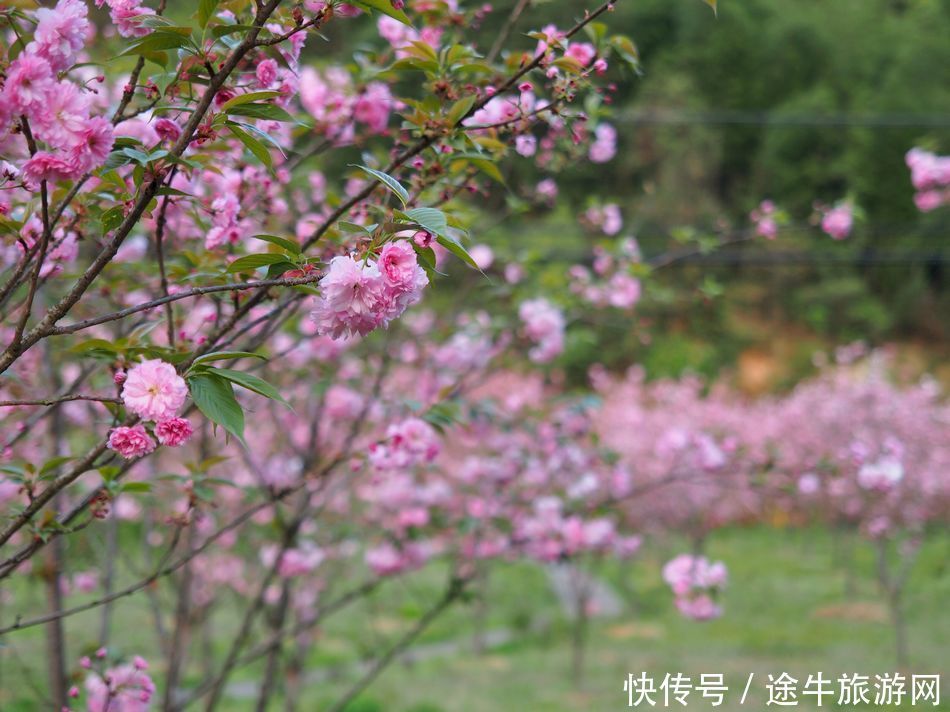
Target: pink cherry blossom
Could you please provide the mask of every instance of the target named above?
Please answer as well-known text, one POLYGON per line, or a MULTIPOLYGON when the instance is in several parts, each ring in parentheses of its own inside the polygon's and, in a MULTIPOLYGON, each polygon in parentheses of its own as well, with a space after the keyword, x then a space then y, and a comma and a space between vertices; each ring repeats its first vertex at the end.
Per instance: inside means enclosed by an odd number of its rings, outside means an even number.
POLYGON ((144 456, 155 450, 156 443, 147 432, 142 424, 137 424, 133 426, 120 426, 115 428, 110 432, 108 440, 108 447, 127 459, 144 456))
POLYGON ((12 62, 7 70, 1 101, 10 105, 15 113, 24 113, 32 115, 43 110, 48 93, 53 90, 55 85, 52 67, 46 59, 35 54, 23 53, 12 62))
POLYGON ((853 212, 850 204, 844 203, 828 210, 823 216, 821 222, 822 231, 838 241, 847 238, 851 231, 853 223, 853 212))
POLYGON ((380 315, 383 309, 385 286, 375 263, 369 260, 359 262, 351 256, 337 256, 331 260, 327 274, 320 280, 321 298, 311 316, 317 324, 317 333, 337 339, 346 336, 364 336, 380 325, 380 315))
POLYGON ((564 338, 565 322, 562 312, 546 299, 542 298, 523 301, 519 308, 519 315, 524 325, 526 336, 537 345, 529 351, 529 358, 538 363, 546 363, 551 361, 559 355, 564 349, 564 338))
POLYGON ((159 359, 149 359, 128 370, 127 377, 121 393, 123 401, 127 409, 145 419, 158 421, 174 418, 182 407, 188 395, 188 390, 184 380, 178 375, 173 366, 159 359))
POLYGON ((193 427, 188 419, 179 417, 175 417, 161 420, 157 423, 154 430, 159 443, 171 447, 177 447, 182 445, 188 441, 193 433, 193 427))
POLYGON ((91 674, 86 678, 85 687, 88 696, 87 707, 89 712, 147 712, 156 689, 150 677, 137 664, 124 664, 104 671, 103 675, 91 674))
POLYGON ((63 71, 74 63, 77 52, 83 48, 88 30, 87 11, 86 4, 80 0, 60 0, 54 8, 38 8, 35 15, 38 22, 30 48, 38 55, 46 58, 54 72, 63 71))

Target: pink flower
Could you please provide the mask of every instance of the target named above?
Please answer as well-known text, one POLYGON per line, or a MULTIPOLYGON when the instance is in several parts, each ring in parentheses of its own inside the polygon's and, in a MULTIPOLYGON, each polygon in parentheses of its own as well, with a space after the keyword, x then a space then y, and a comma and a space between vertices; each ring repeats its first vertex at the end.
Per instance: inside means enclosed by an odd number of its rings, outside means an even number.
POLYGON ((764 217, 756 223, 756 234, 770 240, 775 238, 777 235, 777 225, 775 221, 772 217, 764 217))
POLYGON ((365 336, 381 323, 381 313, 384 308, 384 292, 385 286, 375 263, 370 260, 358 263, 352 256, 337 256, 331 260, 327 273, 319 282, 322 296, 311 316, 317 324, 317 333, 337 339, 343 336, 365 336))
POLYGON ((276 81, 278 72, 278 66, 276 60, 272 59, 265 59, 257 65, 255 75, 260 86, 266 88, 270 86, 276 81))
POLYGON ((159 421, 155 427, 155 434, 160 444, 172 447, 177 447, 182 445, 188 441, 193 433, 192 425, 188 419, 179 417, 175 417, 159 421))
POLYGON ((408 563, 402 553, 392 545, 387 542, 381 545, 367 550, 365 554, 365 561, 372 571, 378 576, 387 576, 399 573, 408 567, 408 563))
POLYGON ((617 308, 626 309, 633 307, 639 301, 641 294, 641 284, 639 280, 623 273, 617 273, 609 280, 608 300, 611 305, 617 308))
POLYGON ((835 207, 825 213, 822 219, 821 224, 822 230, 827 234, 833 238, 839 240, 847 238, 851 231, 853 223, 853 214, 851 206, 845 203, 835 207))
POLYGON ((105 161, 112 149, 115 139, 113 126, 110 121, 103 117, 93 117, 87 121, 84 129, 80 132, 77 143, 73 148, 71 154, 81 172, 87 172, 101 166, 105 161))
POLYGON ((374 133, 383 133, 388 125, 390 113, 395 104, 388 86, 381 82, 370 82, 356 100, 353 109, 353 117, 358 121, 364 124, 374 133))
POLYGON ((684 617, 699 621, 705 621, 714 619, 719 617, 723 614, 721 608, 716 604, 710 596, 704 594, 694 597, 680 597, 676 598, 676 604, 677 608, 684 617))
POLYGON ((31 49, 38 55, 47 59, 53 71, 58 72, 66 69, 74 63, 76 54, 84 45, 89 25, 87 18, 87 8, 84 2, 77 0, 60 0, 54 8, 41 8, 35 11, 35 17, 38 21, 31 49))
POLYGON ((154 125, 154 130, 162 140, 172 143, 178 140, 182 134, 182 130, 178 123, 168 118, 159 118, 154 125))
POLYGON ((81 172, 73 161, 63 155, 58 155, 44 151, 39 151, 30 158, 22 167, 22 176, 25 184, 29 187, 34 189, 38 187, 41 181, 56 182, 70 180, 78 176, 81 172))
POLYGON ((558 197, 558 187, 556 182, 551 178, 544 178, 536 185, 536 192, 539 197, 549 202, 553 202, 558 197))
POLYGON ((22 54, 9 66, 3 91, 2 102, 9 103, 15 113, 25 113, 29 115, 43 111, 48 93, 54 88, 54 78, 52 68, 47 60, 39 56, 31 54, 22 54))
POLYGON ((490 268, 494 261, 494 253, 490 246, 483 244, 478 244, 472 246, 468 253, 478 268, 483 271, 490 268))
POLYGON ((527 134, 516 136, 515 143, 515 149, 518 154, 525 157, 529 157, 535 154, 537 147, 537 140, 533 135, 527 134))
POLYGON ((313 571, 322 563, 325 558, 324 551, 312 545, 288 549, 282 554, 277 573, 282 577, 287 578, 305 575, 313 571))
POLYGON ((409 293, 421 291, 429 282, 424 270, 418 264, 416 254, 414 250, 407 241, 400 240, 387 243, 380 252, 378 263, 378 269, 387 288, 398 293, 409 293))
POLYGON ((129 369, 122 391, 122 398, 127 409, 146 420, 162 421, 175 417, 187 398, 188 390, 184 381, 176 372, 173 366, 159 359, 150 359, 143 362, 129 369))
POLYGON ((155 686, 149 676, 135 664, 126 664, 107 670, 101 677, 97 674, 91 675, 85 680, 85 686, 88 696, 88 712, 148 712, 150 701, 155 691, 155 686))
POLYGON ((44 111, 37 114, 32 123, 33 131, 38 138, 58 148, 65 150, 72 148, 89 121, 89 104, 87 96, 73 82, 62 81, 55 84, 48 94, 44 111))
POLYGON ((594 46, 589 43, 570 43, 565 51, 565 56, 575 59, 582 67, 587 67, 593 61, 596 56, 596 50, 594 46))
POLYGON ((529 358, 536 363, 546 363, 551 361, 559 355, 564 349, 564 334, 565 324, 563 315, 560 310, 543 297, 523 302, 519 308, 519 315, 525 327, 525 335, 537 345, 529 351, 529 358))
POLYGON ((616 145, 617 133, 615 128, 609 124, 601 123, 595 130, 595 139, 590 147, 588 155, 589 159, 595 163, 605 163, 611 160, 616 153, 617 148, 616 145))
POLYGON ((141 423, 130 427, 126 426, 120 426, 113 429, 110 433, 108 440, 108 447, 127 459, 143 456, 155 450, 156 443, 149 435, 141 423))
POLYGON ((156 14, 151 8, 141 6, 142 0, 105 0, 110 8, 110 16, 120 35, 124 37, 140 37, 149 34, 152 30, 144 26, 136 19, 142 16, 156 14))

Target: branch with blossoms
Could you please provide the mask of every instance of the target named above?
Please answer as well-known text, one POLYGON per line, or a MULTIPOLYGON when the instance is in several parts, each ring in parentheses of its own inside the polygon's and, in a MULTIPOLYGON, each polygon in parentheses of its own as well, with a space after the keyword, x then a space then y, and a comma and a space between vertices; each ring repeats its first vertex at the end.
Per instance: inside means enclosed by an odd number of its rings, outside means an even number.
MULTIPOLYGON (((423 314, 417 306, 430 284, 443 276, 448 255, 479 269, 469 245, 466 194, 483 195, 499 177, 511 144, 522 157, 537 143, 543 156, 613 155, 616 137, 600 109, 580 119, 560 107, 595 96, 609 57, 628 61, 630 41, 599 27, 614 1, 589 10, 566 32, 551 27, 530 35, 537 48, 505 51, 503 39, 482 58, 476 32, 486 10, 461 10, 455 3, 313 2, 202 3, 170 18, 140 0, 104 0, 111 24, 96 28, 82 0, 59 0, 55 7, 2 14, 19 39, 9 48, 0 103, 0 230, 12 238, 0 256, 8 274, 1 289, 3 405, 11 408, 0 495, 9 513, 0 530, 0 544, 8 548, 0 578, 28 577, 37 552, 50 551, 47 585, 59 602, 3 631, 45 624, 51 643, 65 632, 59 621, 110 604, 179 577, 172 638, 167 639, 165 705, 203 698, 209 710, 221 703, 229 677, 263 627, 267 665, 259 703, 265 706, 280 686, 280 642, 304 620, 314 629, 335 604, 305 600, 309 591, 329 592, 327 569, 349 570, 347 541, 328 531, 362 519, 368 532, 357 553, 374 576, 359 592, 444 555, 461 569, 503 544, 538 557, 623 548, 591 507, 527 513, 527 502, 567 488, 560 478, 540 487, 511 487, 504 514, 521 528, 507 543, 491 520, 466 522, 462 510, 485 495, 481 487, 460 486, 459 500, 439 499, 452 467, 433 464, 467 397, 490 380, 483 371, 512 343, 537 342, 540 363, 559 352, 558 317, 541 303, 524 311, 525 335, 479 333, 483 317, 445 327, 445 342, 425 343, 427 329, 416 326, 374 351, 373 332, 423 314), (104 594, 80 605, 61 604, 67 585, 89 586, 59 554, 67 538, 107 517, 123 550, 125 521, 139 519, 151 527, 142 555, 158 540, 174 553, 180 531, 198 537, 174 562, 164 558, 124 588, 114 588, 114 551, 89 549, 109 559, 104 594), (365 22, 371 10, 386 47, 358 66, 306 66, 300 58, 306 41, 330 22, 365 22), (222 660, 209 659, 203 681, 190 690, 176 690, 188 657, 185 629, 213 630, 216 604, 229 589, 246 599, 239 629, 222 660), (92 74, 95 32, 117 59, 102 76, 92 74), (214 578, 230 564, 260 574, 252 588, 214 578), (379 481, 406 504, 402 511, 375 497, 368 481, 379 481), (401 77, 412 77, 413 95, 392 95, 401 77), (444 513, 454 530, 440 531, 428 513, 444 513), (405 477, 436 499, 417 502, 405 477), (424 351, 427 368, 413 369, 408 353, 424 351)), ((79 664, 87 702, 107 706, 157 691, 141 662, 109 658, 110 626, 103 625, 102 653, 79 664)), ((55 707, 64 707, 64 664, 49 666, 55 707)), ((413 633, 372 668, 373 676, 415 637, 413 633)), ((572 434, 559 430, 558 453, 568 453, 572 434)), ((516 467, 527 468, 532 450, 525 447, 516 467)), ((531 16, 523 2, 509 23, 531 16)))

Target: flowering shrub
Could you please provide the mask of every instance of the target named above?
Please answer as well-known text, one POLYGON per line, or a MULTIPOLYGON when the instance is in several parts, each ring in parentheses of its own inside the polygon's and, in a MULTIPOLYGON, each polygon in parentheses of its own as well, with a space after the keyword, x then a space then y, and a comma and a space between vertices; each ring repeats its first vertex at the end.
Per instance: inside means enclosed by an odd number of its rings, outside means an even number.
MULTIPOLYGON (((490 497, 487 478, 453 479, 442 436, 459 425, 468 395, 510 345, 530 340, 534 362, 549 364, 564 350, 565 309, 505 266, 522 308, 507 303, 504 325, 464 306, 446 322, 417 309, 429 285, 463 279, 449 258, 476 270, 490 270, 494 255, 484 246, 468 249, 476 199, 503 183, 506 162, 529 160, 541 172, 557 172, 582 157, 604 163, 617 152, 617 133, 609 123, 601 84, 637 59, 632 42, 605 25, 614 0, 570 13, 578 21, 532 32, 526 45, 512 29, 521 11, 507 19, 501 37, 478 32, 491 7, 422 0, 203 2, 186 5, 138 0, 60 0, 53 6, 26 10, 21 2, 1 7, 0 184, 2 381, 0 579, 32 577, 38 553, 58 558, 43 578, 49 591, 52 648, 64 650, 65 596, 102 586, 96 609, 118 597, 115 550, 95 564, 103 574, 90 583, 63 553, 65 542, 107 525, 125 550, 127 522, 146 532, 141 561, 163 548, 162 567, 120 595, 138 594, 158 578, 175 577, 190 624, 209 625, 226 590, 247 598, 246 620, 222 659, 209 662, 209 678, 182 692, 187 651, 181 635, 167 645, 159 691, 139 663, 100 665, 83 677, 88 709, 145 709, 154 693, 217 706, 238 659, 265 620, 315 625, 317 607, 347 582, 369 589, 438 557, 450 559, 449 601, 459 598, 478 560, 517 554, 547 559, 636 549, 587 495, 602 491, 598 474, 578 491, 566 475, 588 460, 593 473, 607 466, 575 444, 586 432, 545 432, 544 416, 532 412, 524 426, 547 434, 499 458, 511 486, 509 502, 490 497), (315 62, 307 53, 311 38, 340 25, 378 33, 354 63, 315 62), (515 475, 542 457, 549 460, 549 475, 523 488, 515 475), (362 583, 337 574, 353 559, 364 562, 362 583), (360 537, 333 535, 359 521, 360 537), (576 467, 560 467, 568 452, 576 467), (533 508, 546 495, 549 509, 533 508)), ((73 697, 64 652, 48 660, 50 699, 58 710, 73 697)), ((551 200, 557 189, 549 177, 542 193, 551 200)), ((274 686, 263 684, 262 707, 274 686)))

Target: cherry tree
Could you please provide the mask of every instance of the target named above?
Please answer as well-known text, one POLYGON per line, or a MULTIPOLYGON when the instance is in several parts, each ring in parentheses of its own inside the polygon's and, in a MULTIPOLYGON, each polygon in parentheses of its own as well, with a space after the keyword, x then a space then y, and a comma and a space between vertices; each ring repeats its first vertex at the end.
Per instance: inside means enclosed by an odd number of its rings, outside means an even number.
POLYGON ((350 692, 359 691, 466 588, 473 559, 514 549, 537 557, 559 545, 565 554, 623 548, 623 537, 595 515, 596 505, 535 514, 553 528, 533 531, 525 500, 569 486, 564 480, 514 488, 504 515, 512 528, 467 530, 480 486, 437 475, 442 431, 455 424, 456 401, 512 338, 534 342, 532 360, 543 365, 558 355, 564 326, 557 306, 538 293, 522 295, 519 326, 494 333, 473 313, 446 327, 446 340, 434 339, 417 304, 436 280, 462 279, 447 258, 484 270, 489 257, 466 247, 478 198, 502 183, 505 161, 530 159, 544 172, 581 159, 605 163, 617 150, 600 85, 637 59, 634 44, 605 24, 616 0, 570 11, 561 27, 534 28, 527 48, 512 29, 531 25, 521 4, 491 36, 479 31, 491 7, 465 8, 455 1, 203 0, 192 8, 134 0, 61 0, 52 8, 0 8, 4 55, 0 115, 0 230, 4 234, 0 371, 3 464, 0 580, 16 606, 26 603, 11 584, 27 577, 43 581, 47 610, 4 626, 3 636, 43 623, 48 637, 49 704, 60 710, 78 695, 90 709, 138 709, 154 697, 173 710, 198 701, 215 709, 235 667, 265 658, 259 705, 272 698, 290 629, 296 630, 288 667, 301 666, 314 639, 305 632, 385 580, 448 551, 451 571, 445 595, 350 692), (114 656, 112 607, 131 594, 150 599, 164 665, 158 687, 140 660, 114 656), (191 642, 210 633, 218 600, 233 593, 244 601, 242 617, 223 659, 208 659, 201 683, 182 688, 191 642), (310 38, 372 24, 380 39, 352 64, 303 60, 310 38), (95 610, 102 616, 94 651, 71 672, 66 619, 95 610), (129 530, 140 533, 139 576, 120 585, 119 554, 136 548, 129 530), (364 560, 367 575, 346 592, 336 585, 355 558, 364 560), (170 609, 153 592, 161 580, 175 583, 170 609), (397 325, 407 312, 416 324, 397 325))

